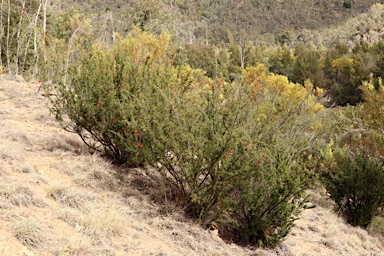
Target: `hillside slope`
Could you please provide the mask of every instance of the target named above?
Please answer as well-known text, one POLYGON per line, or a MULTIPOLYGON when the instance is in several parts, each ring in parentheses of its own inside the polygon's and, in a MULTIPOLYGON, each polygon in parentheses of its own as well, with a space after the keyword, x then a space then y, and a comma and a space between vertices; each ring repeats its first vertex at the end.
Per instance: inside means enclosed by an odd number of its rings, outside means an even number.
MULTIPOLYGON (((371 236, 364 230, 348 226, 327 207, 319 207, 305 211, 285 242, 273 250, 267 250, 244 248, 224 241, 216 235, 216 230, 210 231, 196 225, 182 216, 181 212, 165 200, 167 195, 147 178, 144 170, 119 167, 113 165, 104 158, 95 154, 91 155, 84 149, 80 140, 77 136, 62 131, 49 113, 47 106, 48 100, 38 92, 39 83, 25 83, 3 75, 0 80, 0 255, 181 255, 384 255, 384 243, 377 238, 371 236), (156 201, 156 196, 164 199, 156 201)), ((323 200, 318 194, 314 193, 318 201, 323 200)))
POLYGON ((93 17, 95 27, 104 29, 106 31, 97 31, 96 34, 103 34, 112 29, 124 35, 133 24, 152 32, 174 32, 183 42, 220 44, 218 43, 230 41, 229 33, 235 38, 242 33, 247 33, 247 39, 255 42, 273 37, 278 41, 288 37, 293 33, 300 33, 303 29, 320 31, 328 27, 340 25, 348 19, 368 11, 369 7, 377 3, 384 3, 384 0, 323 0, 319 1, 307 0, 278 0, 274 1, 266 0, 218 0, 214 1, 200 0, 166 0, 96 0, 92 1, 72 0, 63 4, 62 1, 52 0, 56 7, 54 12, 58 12, 65 6, 76 6, 89 17, 93 17))

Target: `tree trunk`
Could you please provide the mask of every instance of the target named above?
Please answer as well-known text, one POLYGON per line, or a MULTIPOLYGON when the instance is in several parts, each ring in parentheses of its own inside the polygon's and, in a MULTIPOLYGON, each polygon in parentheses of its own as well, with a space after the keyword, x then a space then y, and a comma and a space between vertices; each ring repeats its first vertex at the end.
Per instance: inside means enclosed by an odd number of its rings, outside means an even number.
POLYGON ((8 6, 7 23, 7 32, 6 49, 6 55, 7 63, 8 73, 11 74, 10 67, 10 33, 10 22, 11 6, 11 2, 12 1, 8 0, 8 6))

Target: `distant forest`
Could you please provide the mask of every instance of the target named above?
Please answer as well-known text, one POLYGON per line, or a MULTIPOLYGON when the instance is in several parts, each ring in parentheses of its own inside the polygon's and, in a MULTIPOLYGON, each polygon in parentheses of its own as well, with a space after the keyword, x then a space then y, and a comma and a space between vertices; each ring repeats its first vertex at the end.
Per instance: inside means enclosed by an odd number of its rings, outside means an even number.
MULTIPOLYGON (((111 0, 103 1, 99 0, 87 1, 76 0, 78 1, 65 1, 67 6, 77 6, 81 12, 94 15, 97 13, 102 16, 108 13, 113 13, 116 25, 124 30, 128 29, 132 23, 154 31, 164 29, 172 31, 185 43, 204 43, 217 44, 222 42, 227 43, 231 40, 231 35, 235 36, 239 33, 246 33, 249 40, 256 40, 284 42, 291 39, 291 37, 299 33, 304 29, 319 31, 332 26, 338 26, 347 20, 367 11, 374 3, 384 3, 384 0, 277 0, 273 1, 267 0, 151 0, 144 1, 138 0, 111 0)), ((94 22, 101 22, 97 18, 94 22)))

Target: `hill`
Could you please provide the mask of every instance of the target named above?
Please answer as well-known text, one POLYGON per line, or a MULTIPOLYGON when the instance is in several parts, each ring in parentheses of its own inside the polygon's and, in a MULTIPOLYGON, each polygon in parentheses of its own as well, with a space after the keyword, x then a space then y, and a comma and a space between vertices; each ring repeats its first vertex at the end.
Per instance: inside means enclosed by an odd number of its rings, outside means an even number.
POLYGON ((351 227, 333 213, 330 202, 319 191, 311 191, 313 201, 318 207, 304 211, 286 241, 274 250, 266 250, 251 248, 243 248, 228 241, 224 242, 217 234, 218 230, 206 230, 182 215, 181 210, 164 200, 168 196, 147 178, 143 169, 130 169, 123 166, 118 167, 113 165, 105 157, 95 154, 91 154, 84 149, 80 139, 61 130, 48 111, 46 98, 38 91, 40 83, 25 83, 22 78, 16 79, 2 74, 0 81, 0 137, 2 142, 0 148, 0 255, 18 255, 369 255, 383 255, 384 247, 383 240, 368 234, 365 230, 351 227))
POLYGON ((193 43, 204 43, 217 44, 223 42, 228 43, 232 36, 236 36, 240 33, 246 33, 250 41, 265 41, 278 42, 294 33, 299 34, 303 29, 320 31, 326 28, 339 25, 351 18, 368 11, 369 7, 377 3, 384 3, 384 0, 324 0, 320 1, 304 0, 271 1, 265 0, 256 1, 250 0, 218 0, 214 1, 200 0, 196 1, 188 0, 148 0, 144 1, 132 0, 86 1, 74 0, 65 4, 77 7, 80 11, 94 18, 95 25, 106 28, 105 23, 111 21, 109 28, 114 27, 117 32, 123 33, 134 24, 151 31, 171 31, 184 42, 193 43))

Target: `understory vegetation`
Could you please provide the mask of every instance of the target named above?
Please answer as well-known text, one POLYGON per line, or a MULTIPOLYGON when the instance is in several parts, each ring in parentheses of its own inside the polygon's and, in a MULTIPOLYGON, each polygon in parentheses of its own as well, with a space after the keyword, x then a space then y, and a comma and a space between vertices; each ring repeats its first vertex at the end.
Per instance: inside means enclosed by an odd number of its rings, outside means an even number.
MULTIPOLYGON (((300 211, 313 206, 304 191, 321 182, 335 203, 335 207, 350 224, 368 228, 374 218, 382 214, 384 195, 381 189, 384 183, 383 165, 384 161, 382 110, 384 106, 382 80, 384 69, 384 45, 382 38, 381 19, 384 15, 384 5, 375 4, 365 13, 344 22, 350 34, 337 34, 341 29, 325 29, 321 32, 305 30, 292 32, 273 31, 275 40, 258 41, 245 30, 235 34, 228 30, 227 38, 210 45, 208 34, 205 41, 186 42, 187 29, 178 32, 177 20, 171 12, 161 13, 159 6, 168 6, 178 14, 191 2, 187 1, 173 5, 165 1, 149 1, 153 8, 149 8, 134 0, 130 8, 132 16, 118 18, 129 23, 116 22, 112 12, 105 12, 102 17, 103 26, 95 26, 95 20, 75 8, 62 7, 54 18, 47 1, 22 2, 22 7, 9 1, 0 7, 2 15, 8 18, 5 34, 1 34, 1 64, 4 72, 49 81, 44 88, 51 97, 51 111, 65 130, 78 134, 90 149, 112 158, 118 164, 154 170, 152 177, 171 187, 175 202, 183 208, 188 216, 202 224, 217 222, 226 226, 241 243, 273 248, 288 235, 300 211)), ((339 11, 353 8, 355 1, 338 1, 339 11)))

